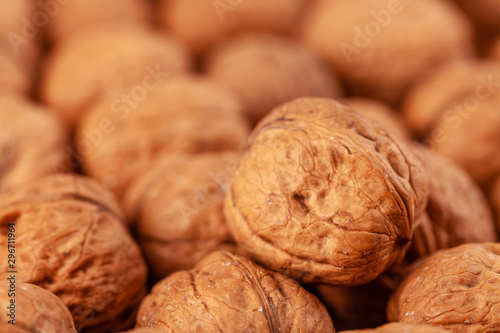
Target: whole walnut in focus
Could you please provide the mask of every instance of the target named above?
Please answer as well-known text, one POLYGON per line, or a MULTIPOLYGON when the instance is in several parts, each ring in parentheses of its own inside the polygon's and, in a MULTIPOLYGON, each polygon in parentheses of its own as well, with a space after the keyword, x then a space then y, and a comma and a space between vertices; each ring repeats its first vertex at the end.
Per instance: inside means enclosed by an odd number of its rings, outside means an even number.
POLYGON ((425 207, 427 199, 427 180, 419 162, 410 155, 404 143, 375 123, 369 121, 345 105, 329 99, 301 98, 282 105, 274 110, 258 124, 250 138, 248 148, 231 180, 225 203, 225 213, 230 231, 239 245, 250 252, 255 259, 271 268, 307 282, 320 282, 342 285, 357 285, 370 282, 404 255, 411 240, 414 229, 425 207))
POLYGON ((338 332, 341 333, 444 333, 451 332, 445 329, 435 327, 423 325, 416 325, 401 323, 390 323, 373 329, 353 330, 338 332))
MULTIPOLYGON (((82 332, 107 332, 130 328, 133 324, 136 310, 145 293, 146 267, 139 248, 126 229, 118 205, 110 194, 105 191, 100 184, 89 178, 69 174, 50 176, 0 196, 0 256, 7 258, 8 224, 13 223, 15 227, 17 281, 35 284, 50 291, 59 297, 71 312, 77 329, 82 332)), ((7 271, 7 260, 0 263, 0 270, 7 271)))
POLYGON ((233 1, 179 0, 162 0, 159 12, 159 20, 168 33, 172 33, 176 35, 194 51, 199 52, 216 43, 225 39, 230 36, 245 32, 256 31, 276 33, 288 33, 294 29, 298 21, 300 12, 308 1, 304 0, 285 0, 271 1, 263 0, 241 1, 233 1))
POLYGON ((207 74, 229 87, 235 92, 243 103, 246 114, 254 124, 274 108, 280 104, 299 97, 339 97, 341 93, 341 87, 337 80, 322 61, 309 51, 294 41, 271 35, 259 34, 254 34, 234 38, 223 43, 214 49, 209 56, 206 66, 207 74))
POLYGON ((413 259, 426 256, 440 249, 449 248, 466 243, 493 242, 497 241, 495 225, 487 200, 481 190, 465 171, 448 159, 436 152, 432 152, 422 147, 415 147, 415 153, 421 157, 423 167, 427 174, 429 182, 429 198, 426 210, 426 215, 416 229, 410 249, 410 254, 413 259))
MULTIPOLYGON (((14 289, 9 281, 0 283, 0 305, 2 309, 7 315, 4 312, 0 325, 0 332, 13 332, 9 329, 14 327, 24 330, 21 332, 30 332, 34 333, 45 332, 72 333, 76 333, 76 331, 71 314, 68 309, 60 299, 52 293, 35 285, 27 283, 16 283, 14 289), (15 326, 11 324, 6 323, 11 320, 15 321, 15 326), (8 308, 13 306, 13 312, 8 308), (11 312, 14 317, 8 316, 11 312), (8 296, 13 293, 12 297, 8 296)), ((9 277, 9 273, 5 276, 9 277)))
MULTIPOLYGON (((46 60, 41 87, 41 99, 54 108, 63 120, 71 127, 83 114, 88 107, 97 101, 100 96, 111 91, 127 89, 127 102, 129 106, 135 105, 142 100, 161 83, 173 74, 187 71, 190 67, 189 57, 185 49, 173 38, 160 35, 139 27, 117 26, 116 25, 84 30, 59 43, 46 60)), ((116 104, 109 106, 114 108, 116 104)))
POLYGON ((225 88, 208 79, 193 77, 178 77, 169 79, 152 90, 140 102, 130 106, 114 94, 105 97, 89 109, 77 128, 77 149, 83 159, 83 168, 86 173, 98 179, 114 192, 118 198, 122 198, 126 189, 133 178, 145 171, 153 160, 164 153, 177 152, 197 152, 235 150, 246 140, 249 132, 249 125, 243 115, 241 105, 235 96, 225 88))
POLYGON ((239 158, 238 154, 230 152, 215 152, 200 154, 168 154, 161 158, 132 183, 126 194, 124 206, 128 208, 130 218, 136 221, 137 238, 150 268, 150 272, 155 279, 160 279, 178 270, 190 269, 207 254, 215 250, 226 250, 231 252, 242 253, 235 244, 227 228, 223 212, 223 201, 231 175, 236 168, 239 158))
POLYGON ((416 85, 407 95, 403 109, 407 121, 420 136, 425 138, 425 142, 432 148, 446 156, 462 167, 481 185, 487 184, 494 176, 500 172, 500 156, 498 149, 500 142, 500 114, 497 110, 500 106, 500 65, 493 62, 457 62, 444 66, 428 76, 416 85))
POLYGON ((396 104, 413 82, 423 74, 432 70, 437 66, 453 59, 468 57, 473 55, 472 34, 470 23, 465 16, 451 3, 445 0, 396 1, 388 0, 337 0, 335 1, 319 1, 305 20, 303 31, 304 40, 328 60, 342 77, 350 93, 379 99, 392 104, 396 104))
POLYGON ((137 327, 149 326, 168 332, 326 332, 336 332, 326 310, 316 297, 305 290, 294 280, 282 274, 267 270, 247 259, 224 251, 219 251, 207 255, 192 270, 176 272, 155 285, 150 294, 142 301, 137 318, 137 327))
POLYGON ((147 22, 150 17, 150 5, 148 1, 140 0, 72 0, 62 5, 58 6, 58 12, 50 20, 47 28, 51 39, 56 41, 61 39, 70 37, 76 32, 85 29, 92 28, 98 25, 122 23, 131 26, 135 25, 140 26, 146 26, 147 22))
POLYGON ((68 143, 65 130, 57 118, 44 107, 15 96, 1 95, 0 100, 0 193, 31 182, 51 173, 69 171, 70 167, 65 164, 65 147, 68 143))
POLYGON ((395 294, 391 298, 387 309, 389 320, 413 324, 438 326, 456 332, 496 332, 500 330, 499 304, 500 300, 498 291, 500 287, 500 243, 472 243, 440 251, 420 261, 413 267, 413 271, 403 280, 395 294))

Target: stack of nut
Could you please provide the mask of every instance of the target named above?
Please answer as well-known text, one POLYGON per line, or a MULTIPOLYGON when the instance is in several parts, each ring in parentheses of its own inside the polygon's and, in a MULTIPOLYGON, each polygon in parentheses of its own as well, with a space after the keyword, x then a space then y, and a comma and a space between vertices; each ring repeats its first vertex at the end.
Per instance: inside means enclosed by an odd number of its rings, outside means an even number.
POLYGON ((493 0, 66 0, 0 0, 0 267, 3 281, 0 285, 0 332, 409 332, 500 332, 500 2, 493 0))

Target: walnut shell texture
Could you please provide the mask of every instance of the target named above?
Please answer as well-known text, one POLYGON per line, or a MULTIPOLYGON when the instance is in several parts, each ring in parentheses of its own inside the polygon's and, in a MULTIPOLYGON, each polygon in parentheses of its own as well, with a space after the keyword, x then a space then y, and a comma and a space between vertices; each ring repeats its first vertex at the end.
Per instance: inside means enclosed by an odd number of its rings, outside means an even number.
MULTIPOLYGON (((16 257, 19 261, 17 281, 35 284, 50 291, 59 297, 72 313, 76 328, 84 332, 108 332, 112 330, 128 329, 133 324, 136 310, 145 293, 146 267, 139 248, 129 234, 120 216, 114 212, 115 203, 110 205, 105 195, 101 201, 95 197, 99 192, 97 182, 88 178, 70 174, 50 176, 21 189, 0 196, 0 254, 7 258, 7 224, 14 221, 16 230, 16 257), (67 192, 72 186, 73 193, 67 192)), ((0 263, 1 271, 7 271, 7 262, 0 263)))
POLYGON ((162 0, 159 15, 159 20, 168 32, 176 35, 193 50, 198 52, 230 36, 245 32, 256 31, 279 33, 286 33, 292 31, 296 25, 302 6, 308 1, 302 0, 279 0, 271 1, 263 0, 241 1, 233 1, 229 3, 225 1, 187 0, 162 0))
POLYGON ((389 323, 374 329, 352 330, 339 332, 342 333, 445 333, 450 331, 440 328, 430 326, 422 325, 416 325, 400 323, 389 323))
POLYGON ((405 323, 437 326, 448 329, 454 332, 495 332, 500 330, 500 298, 498 293, 500 282, 500 243, 472 243, 440 251, 417 263, 413 270, 403 281, 396 292, 391 298, 388 308, 388 316, 390 321, 399 321, 405 323))
POLYGON ((129 89, 128 94, 137 93, 135 100, 141 100, 144 93, 166 80, 169 75, 188 71, 190 67, 190 60, 185 48, 173 38, 154 33, 143 28, 119 25, 113 25, 106 28, 100 27, 92 29, 86 29, 61 42, 46 59, 41 89, 41 99, 54 108, 69 126, 73 126, 86 108, 93 103, 105 92, 112 90, 129 89))
MULTIPOLYGON (((16 327, 32 333, 47 332, 76 333, 76 331, 70 311, 68 309, 60 299, 49 291, 32 284, 26 283, 16 283, 15 292, 15 297, 9 297, 8 295, 11 283, 5 282, 0 283, 0 306, 5 310, 11 303, 14 298, 16 310, 15 326, 8 324, 12 327, 16 327)), ((11 330, 4 331, 2 325, 12 318, 4 315, 0 327, 0 332, 11 332, 11 330)))
POLYGON ((373 280, 404 255, 411 239, 415 225, 423 211, 427 198, 427 180, 417 159, 412 158, 406 146, 375 123, 369 121, 349 107, 333 100, 317 98, 301 98, 282 105, 274 110, 258 124, 250 138, 248 148, 231 180, 229 191, 225 201, 225 212, 229 228, 238 244, 250 252, 256 260, 271 268, 307 282, 320 282, 343 285, 359 285, 373 280))
POLYGON ((423 257, 441 249, 454 247, 466 243, 494 242, 498 240, 496 235, 495 224, 486 198, 481 190, 467 173, 461 168, 447 158, 436 152, 432 152, 422 147, 416 147, 422 159, 422 164, 428 176, 429 184, 429 198, 426 211, 428 218, 423 219, 421 224, 416 229, 410 250, 410 254, 415 258, 423 257))
POLYGON ((239 161, 239 154, 231 152, 213 152, 201 154, 168 154, 161 158, 141 176, 136 179, 127 192, 124 206, 129 208, 131 220, 136 220, 135 227, 137 238, 150 268, 150 272, 155 278, 160 279, 175 271, 190 269, 208 253, 217 250, 224 250, 241 253, 228 230, 223 213, 223 202, 230 178, 239 161))
POLYGON ((226 41, 220 45, 210 54, 206 69, 207 74, 229 87, 239 96, 251 121, 255 123, 278 105, 298 97, 324 97, 335 98, 340 96, 342 90, 339 83, 326 65, 310 51, 291 40, 267 34, 251 34, 237 37, 226 41))
POLYGON ((318 1, 316 6, 305 20, 303 31, 305 41, 326 58, 341 75, 350 93, 378 99, 393 104, 397 103, 414 80, 439 65, 454 59, 468 57, 473 54, 472 31, 469 20, 451 2, 443 0, 403 1, 381 0, 339 0, 337 1, 318 1))
POLYGON ((90 109, 77 128, 77 149, 85 144, 90 148, 81 151, 84 171, 107 185, 118 198, 122 198, 133 177, 142 173, 156 157, 172 152, 197 152, 235 150, 245 141, 250 131, 248 121, 243 117, 241 104, 230 91, 209 79, 193 77, 170 78, 153 90, 133 109, 122 104, 117 108, 108 107, 116 100, 114 95, 102 99, 90 109), (99 132, 100 125, 104 121, 109 122, 108 130, 99 132), (97 132, 99 141, 93 141, 90 133, 97 132))
POLYGON ((284 275, 266 269, 243 257, 219 250, 208 255, 203 259, 191 271, 182 271, 174 273, 154 286, 151 293, 142 301, 137 318, 137 327, 147 326, 161 329, 167 332, 197 332, 201 330, 207 332, 335 332, 332 322, 326 310, 316 297, 305 290, 294 280, 284 275))
POLYGON ((0 193, 31 182, 51 173, 69 171, 69 167, 65 165, 65 147, 68 143, 64 127, 54 115, 44 107, 33 103, 22 98, 4 94, 0 99, 0 193))

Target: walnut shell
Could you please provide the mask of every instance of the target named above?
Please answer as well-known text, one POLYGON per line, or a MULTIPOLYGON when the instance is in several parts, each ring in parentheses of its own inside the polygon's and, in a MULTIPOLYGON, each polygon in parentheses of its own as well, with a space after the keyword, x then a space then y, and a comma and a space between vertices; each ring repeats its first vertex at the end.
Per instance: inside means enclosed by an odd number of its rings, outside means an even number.
POLYGON ((249 132, 249 125, 243 115, 241 105, 234 95, 225 88, 208 79, 193 77, 178 77, 169 79, 150 92, 142 101, 131 108, 120 102, 116 108, 109 106, 121 100, 113 94, 102 99, 91 108, 78 126, 77 133, 77 149, 83 160, 83 168, 86 173, 104 182, 119 198, 123 197, 125 190, 133 178, 145 171, 153 160, 164 153, 175 152, 195 152, 235 150, 245 141, 249 132), (100 127, 103 122, 108 122, 107 130, 100 131, 100 127))
POLYGON ((419 76, 452 59, 468 57, 473 54, 472 31, 469 20, 452 4, 444 0, 399 1, 381 0, 340 0, 338 1, 319 1, 305 20, 303 31, 305 41, 327 59, 343 78, 348 89, 353 94, 376 98, 392 104, 397 103, 408 88, 419 76))
POLYGON ((500 103, 500 65, 492 62, 459 62, 447 65, 427 77, 409 93, 405 103, 404 112, 409 123, 420 133, 424 134, 426 143, 431 147, 449 158, 461 166, 480 184, 485 184, 500 171, 500 155, 497 148, 500 143, 500 114, 497 110, 500 103))
POLYGON ((240 158, 238 154, 231 152, 215 152, 195 155, 185 154, 169 154, 156 161, 154 165, 134 181, 127 192, 124 206, 129 208, 131 220, 136 220, 135 227, 138 239, 153 277, 159 280, 175 271, 190 269, 207 254, 215 250, 224 250, 240 253, 228 230, 223 213, 223 201, 231 175, 235 169, 240 158))
POLYGON ((66 133, 61 123, 44 106, 38 105, 19 97, 5 95, 0 97, 0 193, 31 182, 51 173, 67 171, 71 168, 65 164, 65 146, 68 145, 66 133))
MULTIPOLYGON (((8 223, 15 222, 17 272, 17 281, 35 284, 50 291, 59 297, 72 313, 76 328, 84 332, 106 332, 128 328, 133 324, 136 309, 145 293, 146 267, 139 248, 129 234, 120 217, 115 211, 117 204, 109 202, 110 195, 99 197, 103 190, 94 180, 75 175, 68 175, 49 176, 16 191, 0 196, 0 226, 6 232, 8 223)), ((3 231, 0 235, 0 255, 7 257, 7 233, 3 231)), ((0 270, 7 271, 7 260, 0 263, 0 270)))
POLYGON ((316 297, 306 291, 294 280, 279 273, 268 271, 243 257, 219 250, 208 255, 203 259, 191 271, 182 271, 174 273, 154 286, 151 293, 142 301, 137 318, 137 327, 147 326, 161 329, 167 332, 197 332, 201 330, 215 332, 335 332, 332 322, 326 310, 316 297))
POLYGON ((448 329, 454 332, 494 332, 500 329, 499 303, 500 269, 500 243, 472 243, 440 251, 419 262, 414 269, 403 281, 396 292, 391 298, 388 308, 388 320, 414 324, 432 325, 448 329))
POLYGON ((198 52, 230 36, 251 31, 259 31, 277 33, 284 33, 292 31, 296 25, 301 10, 307 1, 303 0, 269 1, 263 0, 241 1, 232 1, 180 0, 162 0, 159 12, 159 20, 169 33, 172 32, 188 45, 190 49, 198 52))
POLYGON ((145 327, 141 327, 143 328, 138 328, 127 331, 121 333, 162 333, 165 331, 156 329, 145 327))
POLYGON ((496 235, 495 224, 485 196, 468 174, 450 160, 436 152, 432 152, 424 148, 415 148, 422 159, 422 164, 429 180, 429 198, 426 211, 428 218, 424 218, 415 231, 410 251, 413 258, 424 257, 440 249, 455 247, 464 243, 493 242, 498 240, 496 235))
POLYGON ((324 63, 312 53, 294 41, 271 35, 261 34, 255 34, 236 37, 217 46, 210 55, 206 67, 207 74, 232 89, 242 101, 246 112, 251 121, 255 123, 277 106, 292 99, 305 96, 328 97, 332 98, 339 97, 341 93, 340 85, 324 63))
POLYGON ((372 333, 370 332, 377 333, 445 333, 450 331, 440 328, 430 326, 422 325, 416 325, 400 323, 391 323, 378 327, 374 329, 352 330, 339 332, 342 333, 372 333))
POLYGON ((190 66, 188 54, 184 48, 174 38, 159 35, 148 30, 137 27, 127 27, 119 25, 84 30, 61 42, 46 59, 41 89, 41 98, 55 109, 61 117, 69 126, 73 126, 81 116, 84 110, 97 100, 102 94, 114 89, 119 90, 128 89, 127 94, 133 94, 132 104, 141 99, 172 74, 187 71, 190 66))
POLYGON ((267 266, 307 282, 320 282, 344 285, 356 285, 366 283, 374 279, 404 255, 411 239, 415 224, 423 210, 427 199, 427 181, 418 160, 412 158, 402 142, 345 105, 332 100, 316 98, 301 98, 278 107, 262 120, 252 134, 247 150, 231 180, 229 192, 225 201, 225 212, 229 228, 238 244, 267 266))
MULTIPOLYGON (((24 330, 24 332, 34 332, 32 333, 45 332, 76 333, 76 331, 71 314, 68 309, 60 299, 52 293, 35 285, 27 283, 16 283, 14 289, 9 282, 2 282, 0 285, 0 305, 3 311, 7 310, 7 316, 3 315, 0 327, 0 332, 13 332, 10 330, 3 330, 2 324, 6 321, 14 319, 8 315, 10 314, 9 306, 14 306, 15 326, 8 324, 12 327, 16 327, 24 330)), ((5 276, 9 277, 8 272, 5 276)))
POLYGON ((62 5, 58 6, 58 13, 52 17, 47 27, 50 36, 52 40, 59 40, 62 38, 67 38, 76 32, 98 25, 109 24, 115 24, 119 22, 132 26, 136 25, 141 26, 146 26, 150 15, 150 6, 148 1, 140 0, 123 0, 119 1, 111 0, 72 0, 62 5))

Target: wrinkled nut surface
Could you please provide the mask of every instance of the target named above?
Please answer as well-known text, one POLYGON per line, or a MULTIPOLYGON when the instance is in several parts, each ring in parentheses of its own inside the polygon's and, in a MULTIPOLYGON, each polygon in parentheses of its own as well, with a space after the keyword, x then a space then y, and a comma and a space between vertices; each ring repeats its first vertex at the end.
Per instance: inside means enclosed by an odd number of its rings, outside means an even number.
MULTIPOLYGON (((15 223, 17 271, 17 281, 35 284, 50 291, 59 297, 72 313, 76 328, 84 332, 108 332, 113 330, 128 329, 133 324, 136 310, 145 293, 146 267, 139 248, 135 243, 124 226, 121 218, 115 211, 118 204, 109 202, 110 196, 101 198, 97 196, 104 190, 92 179, 70 174, 50 176, 16 191, 0 196, 0 255, 7 258, 8 223, 15 223)), ((0 264, 0 270, 7 271, 7 260, 0 264)))
POLYGON ((190 269, 207 254, 215 250, 224 250, 241 253, 232 238, 227 227, 223 213, 223 202, 231 175, 236 168, 240 158, 238 154, 231 152, 216 152, 201 154, 169 154, 161 158, 132 184, 127 192, 124 206, 129 208, 129 218, 136 221, 135 228, 138 240, 150 268, 150 272, 155 278, 160 279, 175 271, 190 269))
POLYGON ((326 310, 316 297, 306 291, 296 281, 282 274, 267 270, 240 256, 219 250, 208 255, 203 259, 191 271, 182 271, 174 273, 154 286, 151 293, 142 301, 137 318, 137 327, 147 326, 162 329, 167 332, 197 332, 201 331, 221 332, 335 332, 332 322, 326 310))
POLYGON ((464 168, 479 184, 486 185, 500 170, 500 155, 497 148, 500 143, 500 114, 497 109, 500 104, 500 64, 486 62, 459 62, 444 66, 427 77, 410 92, 405 102, 404 112, 409 123, 420 133, 425 137, 425 142, 431 147, 449 158, 464 168), (422 117, 424 110, 428 110, 427 115, 422 117))
POLYGON ((473 53, 471 28, 469 22, 457 7, 447 1, 424 0, 419 1, 364 0, 342 0, 338 1, 319 1, 305 20, 303 35, 306 42, 326 58, 336 68, 346 84, 349 91, 353 94, 376 98, 392 104, 398 102, 406 90, 417 78, 441 64, 456 58, 468 57, 473 53))
POLYGON ((303 0, 271 1, 264 0, 236 1, 229 3, 223 1, 189 0, 162 0, 159 15, 160 21, 167 31, 176 35, 194 51, 201 51, 214 44, 232 35, 253 31, 260 31, 276 33, 284 33, 292 31, 296 25, 301 9, 307 1, 303 0))
POLYGON ((72 0, 59 7, 58 13, 51 18, 48 24, 48 31, 52 40, 59 40, 64 37, 67 38, 71 35, 80 30, 87 29, 96 25, 113 24, 120 22, 130 25, 141 25, 146 26, 150 15, 149 11, 150 9, 147 1, 137 0, 123 0, 119 1, 109 0, 72 0))
POLYGON ((77 147, 91 144, 92 150, 83 157, 83 167, 86 173, 100 180, 115 193, 118 198, 122 198, 127 187, 132 179, 146 170, 151 162, 162 154, 172 152, 197 152, 235 150, 246 140, 249 132, 249 125, 243 115, 241 105, 237 98, 225 88, 208 79, 193 77, 170 78, 150 92, 133 110, 122 104, 119 109, 109 108, 114 99, 113 95, 102 99, 90 109, 77 128, 77 147), (88 133, 95 133, 104 120, 109 131, 101 132, 99 144, 93 145, 88 133))
POLYGON ((44 74, 41 89, 41 98, 48 104, 53 107, 67 124, 72 126, 88 107, 98 99, 103 93, 115 90, 126 89, 124 97, 118 96, 108 108, 112 108, 118 112, 123 108, 132 109, 142 100, 144 95, 155 89, 161 82, 165 81, 173 74, 187 71, 190 67, 190 61, 187 52, 177 41, 170 37, 157 34, 143 28, 119 26, 114 25, 107 28, 101 27, 90 29, 86 29, 61 42, 48 57, 45 63, 44 74))
MULTIPOLYGON (((60 298, 48 291, 35 285, 27 283, 16 283, 15 292, 15 297, 10 297, 7 295, 11 292, 11 282, 2 282, 0 285, 0 305, 2 310, 7 309, 7 313, 11 313, 7 307, 11 306, 11 299, 15 300, 15 325, 9 324, 4 328, 16 327, 28 332, 36 333, 43 332, 77 333, 76 331, 71 314, 60 298)), ((12 318, 3 314, 0 325, 0 332, 12 332, 9 330, 3 330, 3 326, 12 318)))
POLYGON ((375 123, 369 121, 345 105, 332 100, 316 98, 302 98, 285 104, 277 108, 261 121, 253 133, 246 152, 232 178, 225 202, 225 213, 230 230, 238 244, 247 250, 260 262, 271 268, 308 282, 320 282, 343 285, 359 285, 373 280, 404 254, 410 242, 417 218, 423 211, 427 198, 427 181, 419 162, 410 156, 403 144, 375 123))
POLYGON ((414 147, 421 158, 423 167, 427 174, 429 183, 429 198, 426 210, 427 215, 416 229, 410 249, 410 255, 414 258, 424 257, 440 249, 455 247, 465 243, 494 242, 498 240, 496 235, 495 224, 487 201, 482 191, 464 170, 445 157, 436 152, 432 152, 422 147, 414 147))
POLYGON ((449 329, 454 332, 495 332, 500 330, 500 299, 498 291, 500 284, 500 243, 476 243, 463 245, 450 249, 442 250, 419 262, 414 269, 403 281, 396 292, 391 298, 388 308, 388 320, 414 324, 424 324, 438 326, 449 329))
POLYGON ((0 99, 0 193, 31 182, 51 173, 69 171, 70 167, 66 163, 65 147, 68 143, 64 128, 57 118, 51 114, 48 109, 18 97, 3 95, 0 99))
POLYGON ((416 325, 400 323, 391 323, 384 325, 374 329, 352 330, 339 332, 342 333, 445 333, 450 331, 440 328, 430 326, 420 325, 416 325))
POLYGON ((139 328, 133 329, 122 333, 161 333, 165 332, 164 330, 160 330, 146 327, 141 327, 143 328, 139 328))
POLYGON ((247 115, 254 123, 280 104, 299 97, 339 97, 341 93, 340 85, 324 63, 312 53, 294 41, 267 34, 254 34, 235 38, 227 41, 218 46, 210 55, 206 67, 207 74, 229 87, 237 94, 242 101, 247 115))

